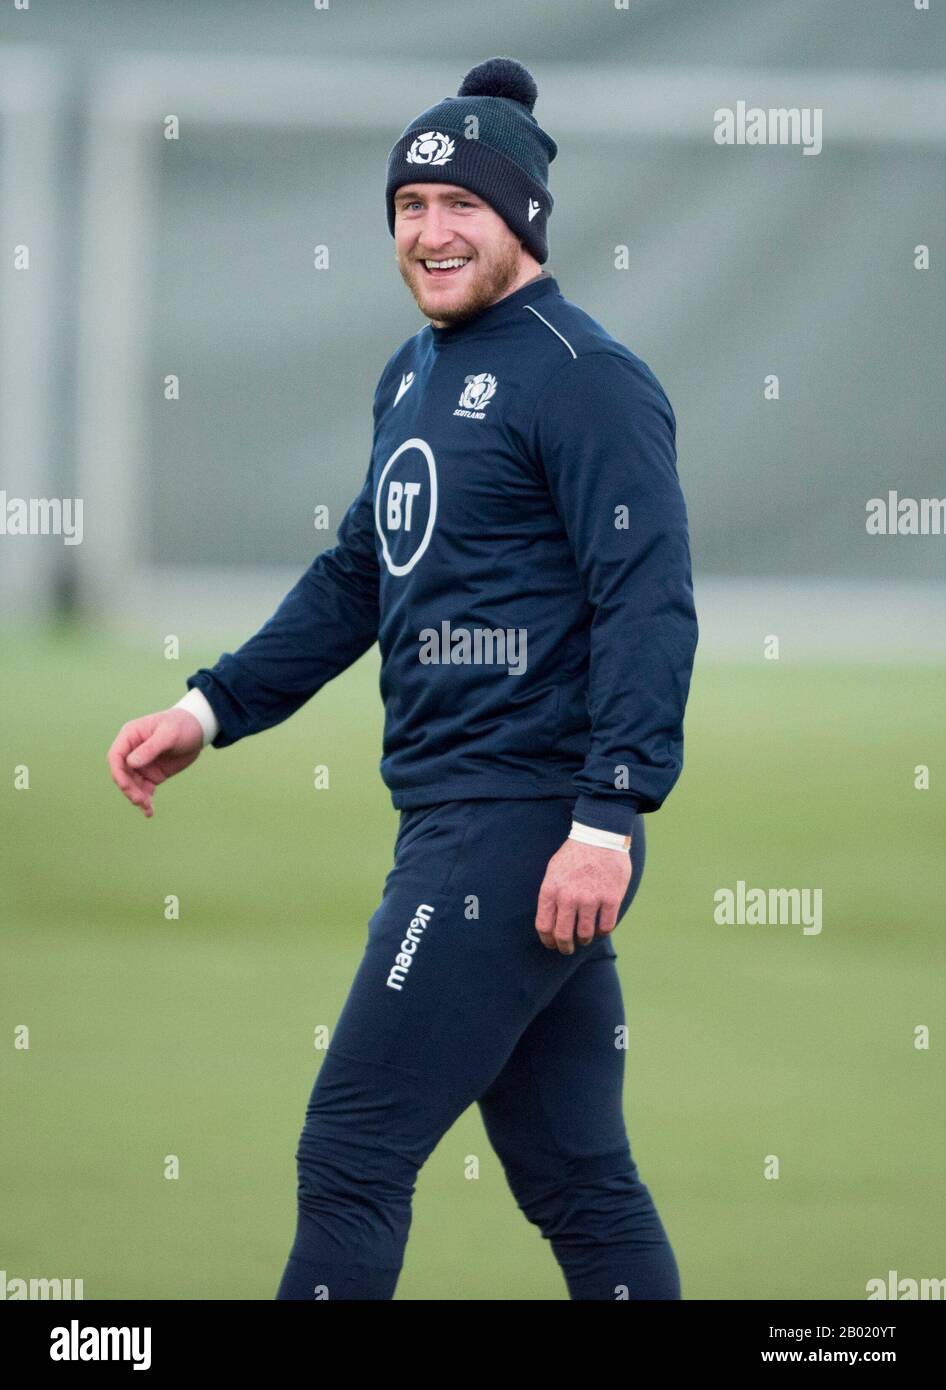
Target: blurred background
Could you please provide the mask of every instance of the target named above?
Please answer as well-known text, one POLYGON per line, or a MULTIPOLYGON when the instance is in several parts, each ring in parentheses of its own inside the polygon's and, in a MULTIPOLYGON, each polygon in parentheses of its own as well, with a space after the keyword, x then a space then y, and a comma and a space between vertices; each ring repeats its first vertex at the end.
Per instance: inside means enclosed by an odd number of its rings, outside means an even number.
MULTIPOLYGON (((388 357, 425 323, 398 272, 382 198, 387 154, 407 123, 495 53, 524 61, 540 88, 535 115, 560 145, 550 171, 549 269, 562 290, 654 369, 675 409, 701 635, 688 712, 686 772, 649 829, 645 882, 616 939, 631 1031, 626 1108, 632 1148, 675 1245, 686 1298, 863 1298, 870 1277, 943 1278, 941 1052, 915 1047, 915 1030, 943 1018, 946 535, 869 535, 869 499, 944 497, 942 232, 946 221, 943 7, 855 0, 521 0, 517 5, 213 0, 36 0, 0 16, 0 515, 18 498, 82 499, 82 539, 0 533, 0 620, 4 638, 2 1050, 4 1202, 0 1262, 8 1277, 84 1278, 86 1298, 272 1298, 294 1229, 294 1147, 320 1056, 312 1031, 338 1015, 388 868, 397 819, 377 771, 382 723, 376 647, 287 724, 202 760, 159 792, 149 822, 112 785, 104 757, 122 722, 176 702, 188 676, 252 634, 334 533, 368 466, 373 391, 388 357), (715 925, 713 893, 738 882, 823 888, 824 929, 715 925), (717 145, 713 112, 738 103, 822 110, 824 147, 717 145), (331 767, 331 791, 314 792, 311 768, 331 767), (332 527, 314 530, 312 509, 325 505, 332 527)), ((474 1109, 451 1130, 421 1173, 399 1299, 561 1299, 565 1288, 547 1246, 517 1211, 474 1109), (464 1177, 467 1154, 481 1158, 480 1180, 464 1177)))

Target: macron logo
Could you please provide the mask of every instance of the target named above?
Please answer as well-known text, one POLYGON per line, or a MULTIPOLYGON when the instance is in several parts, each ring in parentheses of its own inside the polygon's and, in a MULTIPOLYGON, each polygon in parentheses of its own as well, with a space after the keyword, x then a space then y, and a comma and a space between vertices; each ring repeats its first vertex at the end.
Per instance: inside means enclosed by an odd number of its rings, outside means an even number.
POLYGON ((433 905, 419 904, 408 928, 386 982, 387 986, 400 992, 421 938, 421 934, 429 924, 430 916, 434 910, 433 905))
POLYGON ((394 407, 396 405, 412 384, 414 379, 414 374, 412 371, 405 375, 402 374, 402 380, 400 385, 394 403, 394 407))
POLYGON ((530 223, 540 210, 540 204, 531 198, 529 199, 528 216, 530 223))

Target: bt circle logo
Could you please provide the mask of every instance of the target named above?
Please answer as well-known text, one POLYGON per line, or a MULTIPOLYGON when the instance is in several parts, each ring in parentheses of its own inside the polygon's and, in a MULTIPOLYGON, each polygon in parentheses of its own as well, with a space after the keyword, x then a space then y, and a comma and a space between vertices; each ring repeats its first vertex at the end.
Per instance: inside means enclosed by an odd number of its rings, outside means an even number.
POLYGON ((416 437, 407 440, 398 447, 384 466, 376 488, 374 513, 376 529, 381 542, 383 557, 389 573, 397 577, 405 575, 413 569, 428 547, 434 528, 437 506, 437 480, 435 460, 430 446, 422 438, 416 437))

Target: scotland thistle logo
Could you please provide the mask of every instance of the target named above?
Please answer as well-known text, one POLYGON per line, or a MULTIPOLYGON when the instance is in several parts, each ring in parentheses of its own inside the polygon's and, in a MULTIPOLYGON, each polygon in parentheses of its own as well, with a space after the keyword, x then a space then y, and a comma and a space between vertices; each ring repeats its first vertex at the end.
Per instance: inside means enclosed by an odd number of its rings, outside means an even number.
POLYGON ((497 388, 497 379, 487 372, 472 374, 465 378, 465 386, 459 400, 459 408, 454 411, 454 415, 478 419, 484 418, 484 408, 492 398, 497 388))
POLYGON ((406 161, 410 163, 432 165, 444 165, 452 158, 455 148, 453 140, 439 132, 431 131, 416 136, 406 154, 406 161))

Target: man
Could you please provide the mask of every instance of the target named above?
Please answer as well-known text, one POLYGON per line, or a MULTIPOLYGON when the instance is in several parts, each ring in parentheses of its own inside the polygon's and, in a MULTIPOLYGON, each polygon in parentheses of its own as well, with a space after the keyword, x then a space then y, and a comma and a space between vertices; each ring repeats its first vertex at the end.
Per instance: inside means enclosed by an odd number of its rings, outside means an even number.
POLYGON ((374 446, 365 484, 340 525, 336 547, 318 556, 272 617, 240 650, 193 674, 178 707, 126 725, 109 754, 114 780, 150 816, 155 786, 193 761, 206 742, 219 749, 281 722, 379 640, 385 713, 382 774, 401 816, 393 864, 368 930, 364 954, 313 1088, 298 1148, 298 1228, 277 1298, 392 1299, 402 1264, 417 1173, 442 1134, 475 1101, 520 1208, 549 1240, 573 1299, 679 1299, 681 1286, 671 1245, 631 1154, 622 1114, 624 1014, 611 934, 635 896, 645 860, 643 814, 657 810, 682 771, 682 723, 697 639, 685 507, 676 472, 674 413, 651 370, 563 295, 547 271, 548 165, 558 148, 532 116, 537 88, 521 64, 497 57, 472 70, 458 91, 412 121, 389 154, 386 199, 399 270, 429 323, 388 360, 374 396, 374 446))

